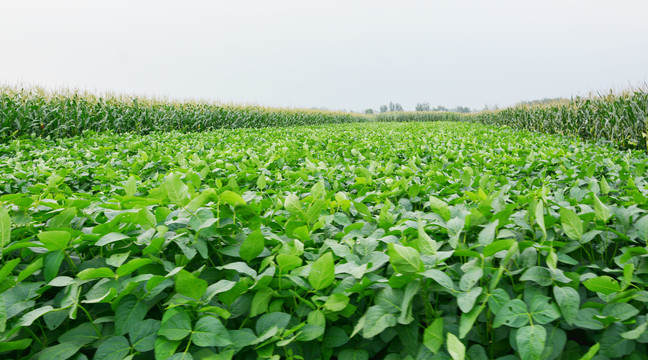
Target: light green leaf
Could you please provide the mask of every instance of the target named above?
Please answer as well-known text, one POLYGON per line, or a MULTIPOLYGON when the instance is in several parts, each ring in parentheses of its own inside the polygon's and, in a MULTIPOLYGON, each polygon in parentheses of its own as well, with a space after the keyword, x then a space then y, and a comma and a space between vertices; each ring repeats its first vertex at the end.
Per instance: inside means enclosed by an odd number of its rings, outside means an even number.
POLYGON ((449 276, 440 270, 436 269, 430 269, 421 273, 422 276, 432 279, 442 286, 450 292, 454 294, 455 286, 453 282, 449 276))
POLYGON ((195 345, 203 347, 218 346, 226 346, 232 344, 232 341, 228 332, 224 325, 216 317, 210 316, 203 316, 196 322, 192 336, 192 341, 195 345))
POLYGON ((242 259, 249 262, 255 258, 260 255, 264 248, 264 243, 265 239, 263 235, 260 230, 256 230, 246 237, 242 244, 240 248, 239 253, 242 259))
POLYGON ((604 294, 609 295, 613 293, 621 291, 621 287, 617 281, 607 275, 597 277, 588 279, 583 283, 586 288, 591 291, 595 292, 599 292, 604 294))
POLYGON ((425 347, 426 347, 436 355, 444 342, 443 331, 443 318, 437 318, 425 329, 424 334, 423 343, 425 347))
POLYGON ((188 297, 196 300, 200 300, 206 290, 208 285, 206 281, 197 277, 191 273, 183 269, 178 272, 175 277, 175 288, 177 293, 188 297))
POLYGON ((71 238, 71 234, 66 231, 47 231, 37 234, 38 238, 48 250, 52 251, 61 250, 65 250, 71 238))
POLYGON ((286 198, 284 202, 284 207, 290 212, 294 214, 301 213, 302 210, 301 205, 299 199, 296 195, 292 194, 289 194, 286 198))
POLYGON ((192 330, 191 323, 191 319, 188 313, 184 311, 179 311, 161 324, 157 334, 163 336, 170 340, 175 341, 181 340, 190 334, 192 330))
POLYGON ((461 315, 459 327, 459 338, 462 339, 467 335, 472 328, 477 318, 481 313, 485 307, 485 303, 481 305, 474 307, 468 312, 461 315))
POLYGON ((10 216, 6 210, 0 208, 0 252, 5 245, 10 243, 11 233, 11 220, 10 216))
POLYGON ((547 334, 543 326, 531 326, 526 326, 518 329, 516 337, 517 348, 521 360, 541 360, 541 356, 545 345, 547 334))
POLYGON ((606 205, 602 203, 595 193, 592 193, 593 198, 594 202, 594 207, 596 219, 599 220, 604 221, 602 222, 607 223, 611 216, 610 210, 609 209, 606 205))
POLYGON ((433 196, 430 196, 429 201, 432 211, 438 214, 446 221, 450 220, 451 214, 450 210, 447 203, 442 200, 437 198, 433 196))
POLYGON ((29 347, 34 339, 29 339, 28 337, 27 339, 23 339, 15 341, 8 341, 0 342, 0 353, 7 352, 15 350, 23 350, 29 347))
POLYGON ((324 308, 330 311, 336 312, 344 310, 348 304, 350 299, 346 295, 339 293, 334 293, 329 296, 324 305, 324 308))
POLYGON ((580 241, 584 233, 583 222, 574 211, 566 208, 560 208, 560 219, 565 233, 570 239, 580 241))
POLYGON ((122 277, 130 274, 138 269, 151 263, 152 261, 151 259, 143 258, 136 258, 122 265, 117 269, 116 273, 118 277, 122 277))
POLYGON ((594 357, 598 352, 600 348, 600 343, 596 343, 592 346, 591 346, 587 353, 580 358, 579 360, 590 360, 594 358, 594 357))
POLYGON ((84 280, 90 280, 100 278, 113 278, 117 275, 110 269, 106 267, 102 267, 100 268, 90 268, 83 270, 77 274, 77 278, 84 280))
POLYGON ((334 282, 335 278, 334 267, 334 263, 333 256, 331 252, 327 252, 322 255, 312 264, 311 269, 309 273, 308 278, 310 285, 316 290, 324 289, 329 286, 334 282))
POLYGON ((368 309, 365 315, 365 323, 362 329, 362 334, 364 338, 369 339, 383 332, 387 328, 395 326, 397 323, 397 319, 393 314, 389 313, 379 305, 374 305, 368 309))
POLYGON ((554 286, 553 290, 554 296, 562 314, 568 324, 572 325, 576 318, 580 305, 580 296, 578 292, 574 289, 569 287, 562 287, 554 286))
POLYGON ((504 240, 499 240, 491 243, 484 247, 483 252, 483 256, 485 257, 489 257, 494 255, 498 252, 506 250, 508 250, 515 241, 516 240, 510 239, 506 239, 504 240))
POLYGON ((514 299, 509 301, 500 308, 496 315, 493 325, 496 328, 502 325, 506 325, 510 327, 518 328, 523 326, 527 324, 529 320, 529 314, 526 305, 522 300, 518 299, 514 299))
POLYGON ((227 190, 220 194, 220 199, 232 206, 241 205, 245 205, 247 204, 245 200, 238 194, 229 190, 227 190))
MULTIPOLYGON (((495 220, 495 221, 488 224, 483 227, 478 236, 478 240, 479 244, 483 246, 487 246, 492 243, 495 238, 495 234, 497 227, 499 223, 499 220, 495 220)), ((491 255, 484 254, 486 257, 491 255)), ((500 249, 503 250, 505 249, 500 249)))
POLYGON ((390 263, 397 272, 405 275, 418 273, 424 270, 424 266, 419 253, 416 249, 409 247, 405 247, 399 244, 389 243, 387 252, 390 258, 390 263))
POLYGON ((453 333, 447 332, 447 346, 448 352, 451 356, 453 360, 465 360, 465 356, 466 350, 465 346, 453 333))
POLYGON ((162 336, 158 336, 155 342, 154 355, 155 353, 155 359, 162 360, 166 360, 174 354, 179 345, 180 345, 181 341, 175 341, 169 340, 162 336))
POLYGON ((134 196, 137 189, 136 181, 135 177, 131 175, 128 179, 124 184, 124 189, 127 196, 134 196))
POLYGON ((169 200, 174 204, 178 206, 183 206, 187 204, 189 199, 188 186, 181 181, 180 174, 172 173, 168 175, 164 184, 169 200))
POLYGON ((111 243, 129 238, 129 236, 119 233, 112 232, 103 236, 94 244, 97 246, 103 246, 111 243))

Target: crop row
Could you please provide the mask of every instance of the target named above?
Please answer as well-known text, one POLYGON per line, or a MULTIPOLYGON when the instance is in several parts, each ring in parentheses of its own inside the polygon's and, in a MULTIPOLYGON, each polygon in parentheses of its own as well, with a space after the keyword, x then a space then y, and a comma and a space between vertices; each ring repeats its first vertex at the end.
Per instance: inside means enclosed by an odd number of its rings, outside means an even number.
POLYGON ((0 357, 7 359, 259 359, 502 359, 647 359, 648 265, 648 195, 645 154, 553 136, 460 122, 345 124, 287 128, 222 130, 193 134, 171 132, 142 135, 97 134, 67 139, 21 139, 0 145, 0 357))

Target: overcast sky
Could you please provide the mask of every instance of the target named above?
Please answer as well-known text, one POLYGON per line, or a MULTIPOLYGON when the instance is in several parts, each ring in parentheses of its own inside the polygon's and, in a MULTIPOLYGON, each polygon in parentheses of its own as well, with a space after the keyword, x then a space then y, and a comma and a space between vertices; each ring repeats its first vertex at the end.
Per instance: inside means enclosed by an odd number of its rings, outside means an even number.
POLYGON ((238 0, 234 1, 44 0, 19 0, 0 3, 0 82, 15 84, 19 82, 53 88, 62 87, 180 98, 194 98, 275 106, 320 107, 361 111, 395 100, 410 111, 418 101, 450 107, 461 105, 481 109, 485 104, 504 106, 523 100, 565 96, 644 84, 648 81, 648 0, 612 0, 476 1, 372 0, 300 1, 238 0))

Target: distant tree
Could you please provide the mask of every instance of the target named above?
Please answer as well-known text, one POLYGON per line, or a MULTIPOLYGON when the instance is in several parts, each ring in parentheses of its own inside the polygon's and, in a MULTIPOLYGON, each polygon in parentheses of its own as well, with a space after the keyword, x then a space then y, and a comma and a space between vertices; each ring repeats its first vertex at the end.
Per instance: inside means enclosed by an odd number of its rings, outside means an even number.
POLYGON ((463 113, 467 113, 471 112, 470 108, 461 106, 457 106, 457 108, 453 110, 456 112, 463 113))
POLYGON ((381 105, 379 109, 380 112, 383 113, 388 111, 388 106, 386 105, 381 105))
POLYGON ((403 107, 398 103, 395 103, 390 101, 389 106, 389 110, 390 112, 397 111, 403 111, 403 107))
POLYGON ((448 111, 448 108, 445 107, 441 105, 438 105, 437 107, 432 110, 435 111, 448 111))
POLYGON ((431 108, 429 103, 425 102, 426 103, 417 103, 415 107, 415 110, 418 111, 430 111, 431 109, 431 108))
POLYGON ((368 115, 370 114, 374 114, 374 110, 370 108, 368 109, 367 109, 363 112, 368 115))

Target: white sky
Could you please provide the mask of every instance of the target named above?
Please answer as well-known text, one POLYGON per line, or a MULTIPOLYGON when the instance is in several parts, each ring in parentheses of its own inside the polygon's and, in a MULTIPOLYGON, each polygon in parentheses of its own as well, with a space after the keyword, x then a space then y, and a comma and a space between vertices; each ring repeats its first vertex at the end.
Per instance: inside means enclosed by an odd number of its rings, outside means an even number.
POLYGON ((519 101, 617 89, 645 84, 648 80, 648 0, 614 0, 475 1, 373 0, 298 1, 240 0, 234 1, 46 0, 4 1, 0 5, 0 82, 39 85, 51 88, 63 87, 183 98, 195 98, 276 106, 313 107, 354 110, 374 109, 392 100, 411 110, 418 101, 451 107, 461 105, 476 108, 495 104, 506 106, 519 101))

